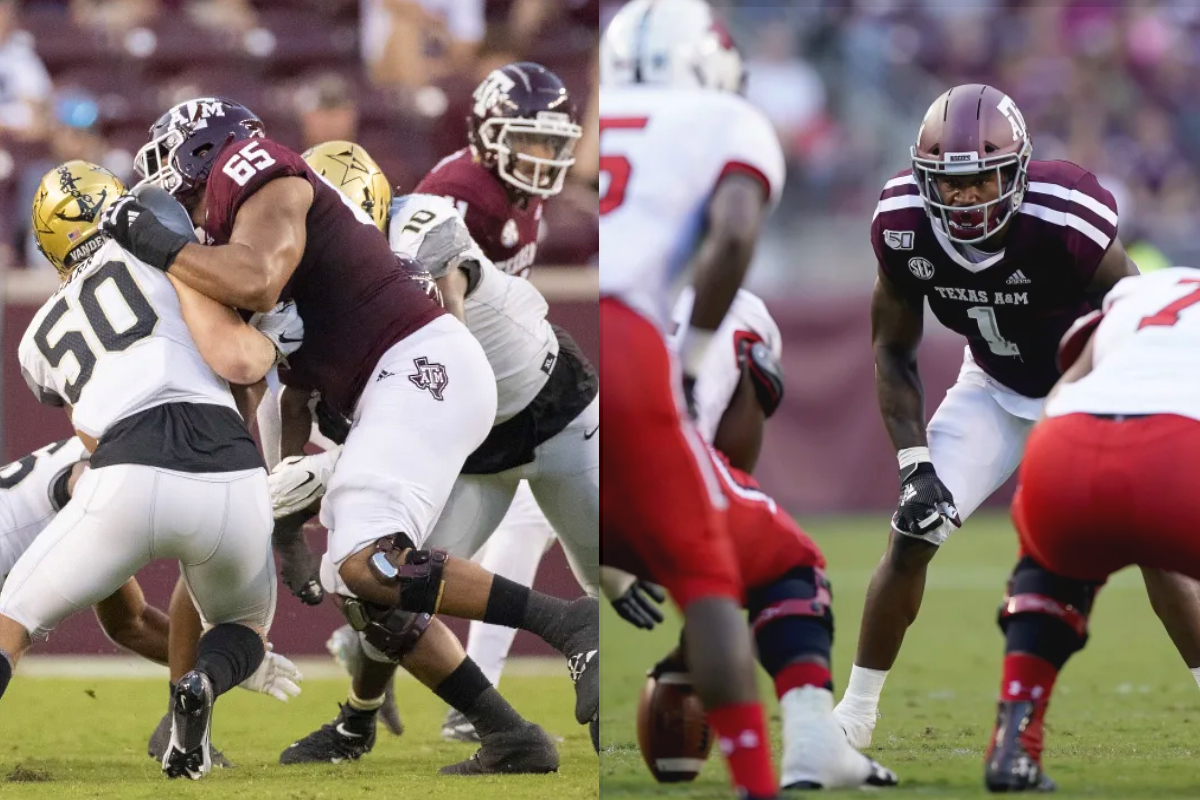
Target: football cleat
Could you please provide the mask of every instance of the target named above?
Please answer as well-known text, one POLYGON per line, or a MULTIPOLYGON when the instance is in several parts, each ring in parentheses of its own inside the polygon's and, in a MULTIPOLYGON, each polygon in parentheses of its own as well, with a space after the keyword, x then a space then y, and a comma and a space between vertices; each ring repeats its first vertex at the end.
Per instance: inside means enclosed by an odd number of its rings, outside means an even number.
POLYGON ((532 723, 527 723, 517 728, 493 733, 482 738, 480 748, 469 758, 459 763, 446 766, 439 770, 439 774, 448 775, 519 774, 539 774, 557 772, 559 765, 557 749, 553 741, 541 727, 532 723))
MULTIPOLYGON (((163 717, 149 739, 147 753, 150 758, 161 763, 170 743, 173 713, 170 709, 163 717)), ((232 768, 237 766, 227 758, 224 753, 215 747, 210 741, 209 746, 210 758, 213 768, 232 768)))
POLYGON ((335 720, 292 744, 281 753, 279 761, 284 765, 308 763, 337 763, 356 760, 372 750, 376 738, 375 713, 358 713, 346 705, 339 705, 340 711, 335 720))
POLYGON ((172 700, 172 722, 170 742, 162 759, 162 771, 168 778, 187 777, 193 780, 200 780, 211 770, 210 741, 211 721, 215 695, 211 682, 205 674, 194 670, 184 675, 178 682, 172 700))
POLYGON ((870 746, 879 714, 876 709, 862 709, 844 699, 833 710, 834 716, 843 730, 848 743, 856 749, 863 749, 870 746))
POLYGON ((563 624, 569 632, 562 652, 567 658, 569 672, 575 687, 576 695, 575 718, 580 725, 588 724, 598 717, 599 697, 599 603, 597 599, 585 596, 572 601, 564 611, 563 624))
POLYGON ((832 693, 822 687, 804 686, 787 692, 780 702, 783 724, 783 749, 781 784, 784 789, 822 789, 894 786, 899 782, 895 774, 853 748, 846 739, 834 714, 832 693))
POLYGON ((461 712, 454 708, 450 708, 443 723, 441 730, 441 736, 444 741, 451 742, 480 743, 480 738, 473 725, 461 712))
POLYGON ((1040 763, 1044 733, 1042 718, 1045 710, 1028 701, 999 701, 996 724, 988 749, 985 762, 985 784, 988 791, 996 793, 1033 791, 1050 792, 1056 790, 1056 784, 1044 772, 1040 763))

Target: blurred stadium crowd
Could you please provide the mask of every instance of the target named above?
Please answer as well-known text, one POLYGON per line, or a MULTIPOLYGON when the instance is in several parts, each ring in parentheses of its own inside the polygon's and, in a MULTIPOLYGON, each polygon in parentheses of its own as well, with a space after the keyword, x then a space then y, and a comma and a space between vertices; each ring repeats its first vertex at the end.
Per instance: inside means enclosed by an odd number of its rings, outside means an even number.
POLYGON ((269 137, 299 150, 330 139, 354 140, 367 148, 401 192, 415 184, 439 159, 465 146, 470 93, 489 71, 508 62, 533 59, 558 73, 572 92, 586 133, 576 149, 577 163, 564 194, 547 206, 538 264, 577 265, 593 262, 597 249, 596 53, 599 0, 23 0, 0 0, 0 267, 49 268, 31 241, 28 210, 37 184, 44 172, 64 159, 83 158, 103 164, 124 179, 133 180, 133 155, 146 140, 149 125, 172 104, 195 96, 224 95, 249 107, 264 119, 269 137))
POLYGON ((769 4, 747 0, 713 0, 726 11, 736 40, 748 56, 749 96, 776 123, 789 161, 789 187, 750 283, 761 290, 822 289, 860 291, 869 286, 875 267, 866 238, 870 217, 883 181, 908 165, 909 151, 926 107, 949 86, 966 82, 989 82, 1012 96, 1024 111, 1034 142, 1034 159, 1069 159, 1096 173, 1117 198, 1121 211, 1121 238, 1142 267, 1165 263, 1200 264, 1200 237, 1194 236, 1200 197, 1200 4, 1160 2, 1039 2, 1035 0, 829 0, 769 4))

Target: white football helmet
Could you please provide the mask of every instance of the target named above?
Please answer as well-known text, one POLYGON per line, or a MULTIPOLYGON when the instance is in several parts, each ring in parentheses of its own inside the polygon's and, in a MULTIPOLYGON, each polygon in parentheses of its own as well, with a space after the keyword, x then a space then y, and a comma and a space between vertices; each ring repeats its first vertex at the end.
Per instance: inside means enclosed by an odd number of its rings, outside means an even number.
POLYGON ((742 58, 723 23, 704 0, 630 0, 613 19, 602 37, 600 57, 601 84, 607 86, 634 84, 663 84, 677 87, 714 89, 719 91, 740 92, 744 89, 745 73, 742 58))

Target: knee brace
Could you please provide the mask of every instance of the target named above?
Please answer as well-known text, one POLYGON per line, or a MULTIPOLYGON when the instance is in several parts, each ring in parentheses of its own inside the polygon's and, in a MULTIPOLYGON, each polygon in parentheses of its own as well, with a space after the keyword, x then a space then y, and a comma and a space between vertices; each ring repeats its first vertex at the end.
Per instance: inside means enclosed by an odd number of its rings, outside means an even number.
POLYGON ((1039 656, 1061 669, 1071 655, 1084 647, 1088 637, 1088 619, 1094 598, 1097 584, 1064 577, 1050 572, 1028 556, 1017 564, 1009 581, 1007 594, 999 609, 998 623, 1006 638, 1006 652, 1024 652, 1039 656))
POLYGON ((759 653, 759 660, 772 676, 802 655, 818 654, 828 659, 832 643, 833 625, 830 584, 821 568, 804 567, 792 570, 770 585, 750 590, 748 610, 759 653))
POLYGON ((445 549, 418 550, 410 538, 402 532, 376 540, 375 551, 367 562, 375 579, 387 586, 400 586, 398 609, 419 614, 436 614, 440 604, 444 583, 442 576, 449 554, 445 549))
POLYGON ((411 613, 397 608, 390 608, 364 603, 356 598, 347 598, 343 605, 345 615, 353 628, 361 634, 365 655, 375 661, 397 663, 406 655, 414 649, 432 621, 432 615, 411 613))

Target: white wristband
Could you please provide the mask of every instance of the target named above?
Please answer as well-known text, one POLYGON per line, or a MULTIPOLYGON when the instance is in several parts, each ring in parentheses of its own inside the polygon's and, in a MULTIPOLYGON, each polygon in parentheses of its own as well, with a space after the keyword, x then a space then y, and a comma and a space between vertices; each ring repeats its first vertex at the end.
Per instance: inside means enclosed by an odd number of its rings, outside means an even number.
POLYGON ((899 469, 902 471, 909 467, 925 462, 931 462, 930 452, 928 447, 911 447, 900 450, 897 455, 899 464, 899 469))
POLYGON ((679 349, 679 355, 684 374, 694 377, 699 374, 711 343, 715 335, 716 331, 695 328, 690 325, 683 337, 679 349))

